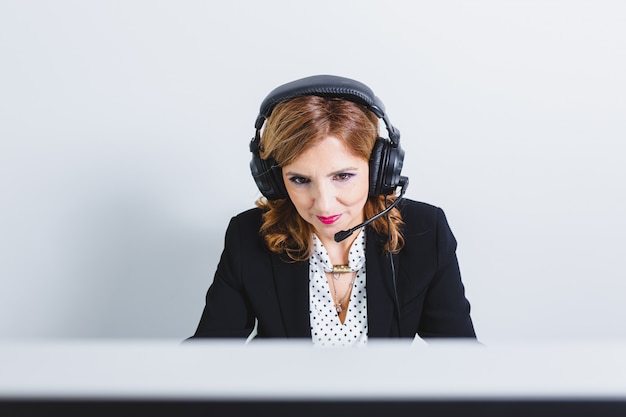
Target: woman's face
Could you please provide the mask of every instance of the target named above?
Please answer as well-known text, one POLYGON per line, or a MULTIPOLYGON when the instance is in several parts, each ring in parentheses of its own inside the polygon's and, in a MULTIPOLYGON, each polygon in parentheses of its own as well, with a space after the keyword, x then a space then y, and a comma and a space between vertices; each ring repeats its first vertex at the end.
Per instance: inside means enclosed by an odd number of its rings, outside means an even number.
POLYGON ((300 155, 290 164, 283 166, 283 178, 288 193, 300 216, 313 226, 317 235, 325 242, 334 240, 334 234, 342 230, 346 230, 364 221, 364 207, 368 197, 369 185, 369 165, 367 161, 350 153, 340 140, 332 136, 329 136, 300 155))

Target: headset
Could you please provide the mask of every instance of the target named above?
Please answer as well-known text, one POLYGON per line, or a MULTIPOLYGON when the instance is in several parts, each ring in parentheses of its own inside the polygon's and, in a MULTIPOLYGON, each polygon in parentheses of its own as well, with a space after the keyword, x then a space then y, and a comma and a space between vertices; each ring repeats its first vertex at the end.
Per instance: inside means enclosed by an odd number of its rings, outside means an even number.
POLYGON ((260 149, 261 129, 277 104, 296 97, 308 95, 313 95, 325 97, 340 98, 364 105, 385 123, 388 134, 388 138, 377 137, 369 162, 369 196, 392 194, 407 178, 400 175, 403 167, 404 151, 400 145, 400 132, 390 122, 382 102, 367 85, 355 80, 332 75, 315 75, 296 80, 280 86, 271 91, 263 101, 255 124, 256 134, 250 142, 250 149, 252 156, 250 167, 252 175, 261 193, 269 200, 276 200, 288 197, 282 175, 282 169, 272 158, 264 159, 260 158, 260 149))

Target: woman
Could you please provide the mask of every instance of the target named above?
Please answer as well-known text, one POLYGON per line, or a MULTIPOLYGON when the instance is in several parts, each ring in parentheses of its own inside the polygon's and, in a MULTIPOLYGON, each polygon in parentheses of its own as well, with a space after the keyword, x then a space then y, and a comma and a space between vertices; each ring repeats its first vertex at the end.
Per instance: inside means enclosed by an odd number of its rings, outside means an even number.
POLYGON ((256 124, 256 134, 250 145, 253 156, 250 165, 253 176, 263 196, 256 203, 257 207, 233 217, 226 232, 225 247, 212 283, 207 293, 205 307, 194 337, 248 338, 255 329, 258 338, 306 338, 321 346, 365 345, 368 338, 385 337, 415 338, 458 337, 475 338, 469 303, 465 297, 455 252, 456 242, 442 210, 433 206, 401 198, 409 181, 401 173, 404 153, 399 144, 399 132, 390 123, 382 103, 367 86, 357 81, 340 77, 321 75, 297 80, 274 89, 263 102, 256 124), (379 137, 379 118, 385 122, 389 138, 379 137), (402 193, 395 197, 398 186, 402 193))

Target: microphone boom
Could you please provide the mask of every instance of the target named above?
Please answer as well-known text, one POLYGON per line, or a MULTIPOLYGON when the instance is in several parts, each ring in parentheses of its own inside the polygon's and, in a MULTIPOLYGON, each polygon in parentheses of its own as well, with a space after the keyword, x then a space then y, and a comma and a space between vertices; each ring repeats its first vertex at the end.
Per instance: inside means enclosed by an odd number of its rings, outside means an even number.
POLYGON ((394 208, 401 200, 405 194, 408 183, 408 177, 401 177, 399 183, 401 189, 400 194, 392 204, 384 210, 371 217, 371 218, 360 224, 348 230, 343 230, 338 232, 334 235, 334 239, 336 242, 340 242, 344 240, 357 230, 365 226, 380 217, 384 215, 394 208))

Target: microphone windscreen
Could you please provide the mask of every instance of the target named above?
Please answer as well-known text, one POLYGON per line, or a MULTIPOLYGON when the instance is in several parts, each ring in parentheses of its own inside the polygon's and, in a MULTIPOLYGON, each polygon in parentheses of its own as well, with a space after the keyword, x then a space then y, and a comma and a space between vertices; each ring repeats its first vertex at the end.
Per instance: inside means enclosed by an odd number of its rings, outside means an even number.
POLYGON ((343 231, 338 232, 334 235, 334 239, 336 242, 340 242, 345 239, 353 233, 353 230, 345 230, 343 231))

